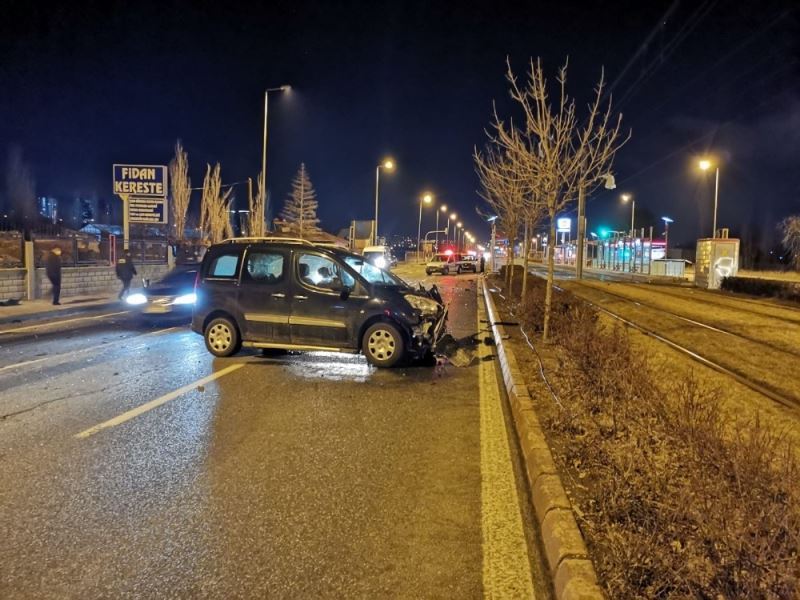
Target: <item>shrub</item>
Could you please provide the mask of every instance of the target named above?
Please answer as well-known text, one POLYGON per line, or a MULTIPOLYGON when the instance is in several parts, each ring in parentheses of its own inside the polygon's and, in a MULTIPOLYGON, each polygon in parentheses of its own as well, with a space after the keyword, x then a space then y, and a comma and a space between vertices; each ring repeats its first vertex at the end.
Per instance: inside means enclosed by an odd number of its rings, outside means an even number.
POLYGON ((800 302, 800 284, 787 281, 740 277, 726 277, 722 279, 721 288, 727 291, 749 294, 759 296, 771 297, 784 299, 796 302, 800 302))
MULTIPOLYGON (((800 591, 800 476, 794 455, 781 438, 766 430, 759 422, 727 422, 720 409, 717 390, 700 385, 691 372, 683 381, 665 382, 655 377, 644 353, 637 351, 624 327, 601 325, 593 308, 567 292, 554 295, 553 332, 562 366, 554 382, 561 404, 549 411, 543 423, 555 441, 555 454, 562 471, 603 584, 611 598, 795 598, 800 591)), ((535 280, 528 295, 516 308, 517 317, 527 332, 541 327, 544 284, 535 280)))

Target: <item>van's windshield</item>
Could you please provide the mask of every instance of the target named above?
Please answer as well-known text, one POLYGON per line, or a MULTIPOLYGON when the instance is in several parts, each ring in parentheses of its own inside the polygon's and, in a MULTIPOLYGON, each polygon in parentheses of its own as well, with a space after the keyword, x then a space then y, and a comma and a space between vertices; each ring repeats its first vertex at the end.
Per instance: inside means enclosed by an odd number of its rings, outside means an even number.
POLYGON ((380 269, 361 257, 349 255, 344 257, 345 262, 371 284, 376 284, 384 286, 389 286, 406 287, 405 282, 387 271, 380 269))

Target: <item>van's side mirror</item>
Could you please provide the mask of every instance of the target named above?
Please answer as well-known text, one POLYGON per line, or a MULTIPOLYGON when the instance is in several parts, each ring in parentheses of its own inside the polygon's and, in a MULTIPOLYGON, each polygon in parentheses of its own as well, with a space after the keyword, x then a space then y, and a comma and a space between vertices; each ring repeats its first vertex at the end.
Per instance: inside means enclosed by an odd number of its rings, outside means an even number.
POLYGON ((352 292, 352 288, 346 285, 343 285, 340 290, 340 296, 342 300, 347 300, 352 292))

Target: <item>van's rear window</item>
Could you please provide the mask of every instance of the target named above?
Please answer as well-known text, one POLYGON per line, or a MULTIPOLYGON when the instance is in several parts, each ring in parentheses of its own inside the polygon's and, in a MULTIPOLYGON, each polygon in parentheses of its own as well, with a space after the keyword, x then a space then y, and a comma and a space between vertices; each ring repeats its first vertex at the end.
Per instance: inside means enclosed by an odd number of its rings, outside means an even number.
POLYGON ((209 268, 208 275, 211 277, 236 277, 237 273, 239 256, 236 254, 224 254, 214 258, 209 268))

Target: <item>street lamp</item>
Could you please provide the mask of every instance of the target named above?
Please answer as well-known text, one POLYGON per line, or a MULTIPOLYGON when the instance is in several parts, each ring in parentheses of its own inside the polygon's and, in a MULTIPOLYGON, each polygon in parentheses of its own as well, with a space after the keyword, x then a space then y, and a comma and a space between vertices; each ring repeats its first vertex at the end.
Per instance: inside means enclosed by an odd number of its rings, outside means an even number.
POLYGON ((418 232, 417 255, 417 260, 419 260, 419 256, 421 241, 421 225, 422 209, 423 203, 427 204, 431 204, 433 201, 433 197, 431 193, 426 193, 420 197, 419 213, 418 232))
POLYGON ((439 212, 446 213, 447 209, 447 205, 442 205, 438 211, 436 211, 436 251, 439 252, 439 244, 438 240, 439 230, 439 212))
POLYGON ((374 234, 373 235, 373 245, 377 245, 378 235, 378 223, 379 201, 379 187, 380 173, 381 169, 388 171, 394 170, 395 164, 393 160, 389 158, 385 158, 381 163, 376 166, 375 202, 374 234))
POLYGON ((631 195, 626 193, 621 195, 622 202, 626 202, 631 201, 631 236, 635 236, 634 222, 635 210, 635 199, 633 199, 631 195))
POLYGON ((461 238, 460 238, 463 226, 463 222, 458 222, 456 226, 457 227, 456 232, 455 240, 456 246, 457 251, 461 252, 461 238))
MULTIPOLYGON (((453 212, 449 217, 449 221, 454 221, 453 225, 455 228, 455 222, 457 219, 457 213, 453 212)), ((447 232, 448 231, 446 242, 449 243, 449 235, 450 223, 448 222, 447 232)), ((455 231, 454 233, 454 239, 455 237, 455 231)))
MULTIPOLYGON (((266 161, 267 149, 268 127, 268 98, 270 92, 289 92, 292 86, 286 85, 267 89, 264 93, 264 110, 263 133, 262 158, 261 181, 260 180, 262 194, 264 194, 265 202, 268 197, 266 190, 266 161)), ((264 206, 265 214, 268 212, 268 207, 264 206)))
POLYGON ((719 166, 714 164, 708 159, 703 159, 698 162, 699 168, 703 171, 707 171, 714 166, 715 166, 715 187, 714 202, 713 225, 712 238, 715 238, 717 233, 717 217, 718 203, 719 181, 719 166))
POLYGON ((664 216, 661 218, 665 225, 665 254, 664 258, 668 258, 668 242, 669 224, 674 222, 674 220, 668 217, 664 216))

